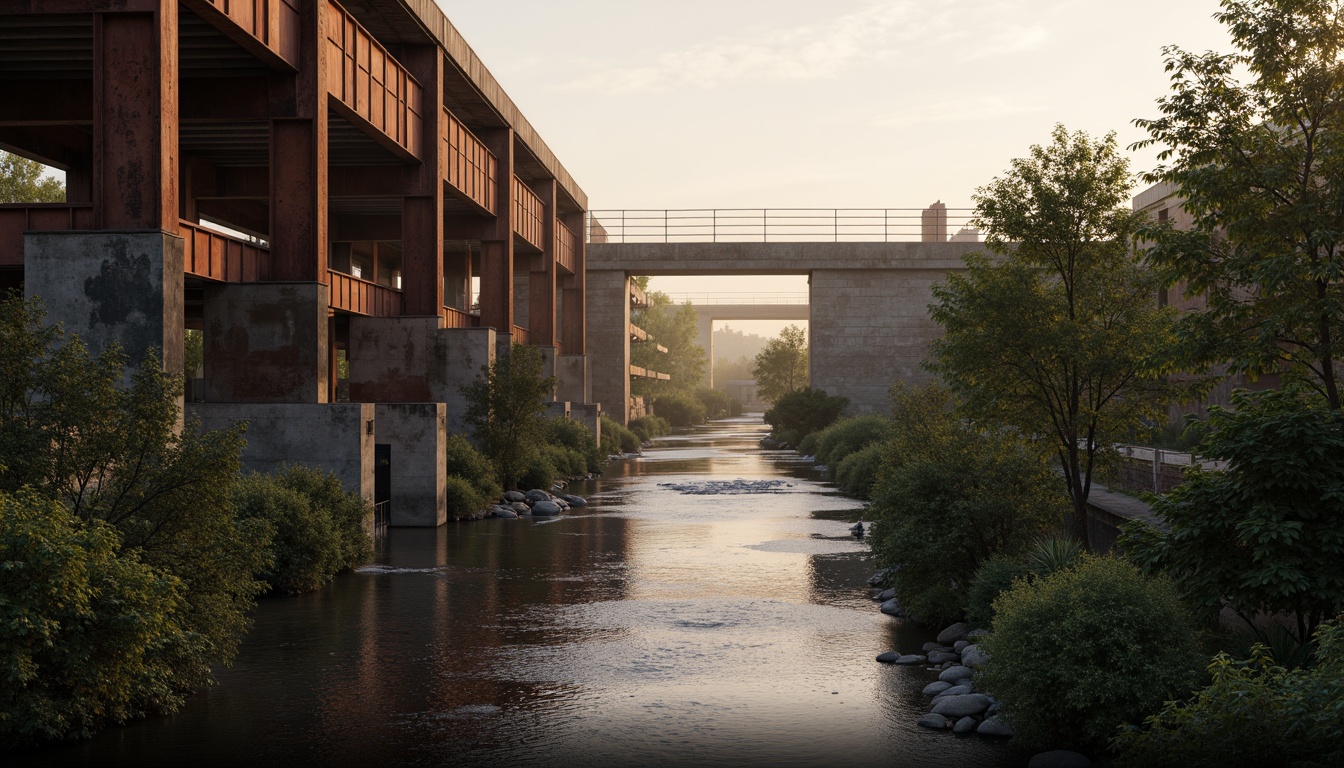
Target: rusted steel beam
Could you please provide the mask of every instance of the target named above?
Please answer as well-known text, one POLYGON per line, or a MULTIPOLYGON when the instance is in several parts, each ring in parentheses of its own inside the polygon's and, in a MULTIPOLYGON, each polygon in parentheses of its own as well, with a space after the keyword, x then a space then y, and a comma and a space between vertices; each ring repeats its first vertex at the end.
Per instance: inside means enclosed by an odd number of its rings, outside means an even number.
POLYGON ((293 80, 294 118, 272 119, 270 130, 270 198, 273 274, 275 280, 325 282, 328 277, 328 116, 326 87, 327 63, 324 27, 328 3, 317 2, 301 16, 299 58, 302 65, 293 80))
POLYGON ((441 128, 442 142, 446 156, 443 179, 455 196, 486 215, 493 215, 500 175, 498 161, 485 144, 448 110, 443 108, 441 128))
POLYGON ((175 230, 178 218, 177 169, 178 138, 177 3, 161 2, 154 13, 98 13, 94 15, 94 67, 93 96, 94 116, 93 165, 95 217, 101 229, 154 229, 175 230))
MULTIPOLYGON (((562 326, 562 340, 566 354, 581 355, 586 353, 586 239, 580 236, 575 238, 573 265, 573 275, 565 278, 565 286, 563 295, 562 326)), ((585 213, 581 211, 563 216, 566 228, 575 233, 583 231, 585 224, 585 213)))
POLYGON ((539 237, 543 246, 538 269, 531 270, 529 277, 529 301, 528 324, 531 343, 543 346, 554 346, 556 342, 556 295, 555 214, 557 190, 555 179, 547 179, 533 183, 534 194, 541 206, 541 219, 539 237))
POLYGON ((343 272, 332 270, 328 273, 329 295, 329 304, 332 309, 363 315, 378 317, 391 317, 403 314, 403 297, 401 292, 389 287, 354 277, 343 272))
MULTIPOLYGON (((520 237, 526 245, 538 250, 544 250, 545 202, 517 176, 512 177, 513 191, 513 232, 520 237)), ((552 195, 552 210, 554 204, 552 195)))
POLYGON ((48 15, 102 13, 152 13, 158 10, 161 0, 0 0, 0 16, 35 14, 48 15))
MULTIPOLYGON (((483 236, 480 281, 481 326, 494 328, 501 333, 509 333, 514 326, 514 292, 513 269, 514 262, 513 185, 509 183, 495 184, 494 210, 499 212, 483 236)), ((482 138, 497 161, 499 178, 513 179, 513 132, 509 129, 498 129, 487 132, 482 138)))
POLYGON ((406 67, 424 87, 422 109, 416 118, 422 121, 415 131, 419 144, 415 149, 422 162, 406 169, 405 195, 403 199, 402 256, 404 311, 412 315, 441 315, 444 304, 443 224, 444 190, 441 182, 446 154, 439 139, 441 131, 443 56, 437 45, 410 47, 404 53, 406 67))
POLYGON ((328 66, 327 88, 332 97, 331 106, 353 124, 390 150, 406 159, 418 159, 421 155, 421 136, 424 107, 424 94, 421 83, 340 5, 332 0, 325 0, 326 16, 324 55, 328 66))
POLYGON ((198 200, 196 211, 198 218, 210 220, 235 229, 269 239, 270 216, 268 204, 243 200, 198 200))
POLYGON ((218 282, 247 283, 266 281, 270 279, 270 257, 268 251, 248 241, 222 234, 183 220, 179 225, 179 234, 184 240, 184 270, 186 274, 218 282))
POLYGON ((21 267, 24 262, 24 233, 28 231, 61 231, 94 229, 93 208, 91 204, 54 203, 50 204, 0 204, 0 267, 21 267))
POLYGON ((233 40, 268 66, 281 71, 293 71, 299 67, 301 17, 299 0, 181 0, 185 5, 223 34, 233 40))

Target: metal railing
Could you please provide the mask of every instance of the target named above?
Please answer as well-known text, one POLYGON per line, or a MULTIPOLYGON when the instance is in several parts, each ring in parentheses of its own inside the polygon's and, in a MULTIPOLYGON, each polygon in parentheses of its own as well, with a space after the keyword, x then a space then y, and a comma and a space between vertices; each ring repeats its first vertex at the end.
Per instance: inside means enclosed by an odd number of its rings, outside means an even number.
POLYGON ((759 242, 981 242, 983 237, 968 224, 974 209, 966 208, 893 209, 837 209, 642 209, 589 211, 588 232, 592 243, 759 242))
POLYGON ((688 302, 694 305, 809 305, 811 295, 807 292, 758 293, 728 292, 678 292, 666 294, 673 303, 679 305, 688 302))
POLYGON ((373 535, 376 540, 386 536, 390 522, 390 501, 384 501, 374 504, 373 529, 373 535))

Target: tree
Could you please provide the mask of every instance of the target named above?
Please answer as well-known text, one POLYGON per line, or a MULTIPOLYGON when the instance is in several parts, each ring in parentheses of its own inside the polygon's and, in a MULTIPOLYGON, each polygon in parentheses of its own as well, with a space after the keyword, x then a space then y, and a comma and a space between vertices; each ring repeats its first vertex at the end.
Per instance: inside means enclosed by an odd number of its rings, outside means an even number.
POLYGON ((952 409, 949 393, 936 385, 913 391, 898 385, 892 391, 894 414, 891 439, 883 445, 883 461, 873 493, 873 551, 882 566, 895 569, 891 584, 903 609, 925 621, 954 620, 965 613, 972 579, 978 568, 995 554, 1021 554, 1057 523, 1067 503, 1048 464, 1048 453, 1011 431, 980 428, 963 420, 952 409))
POLYGON ((764 415, 764 421, 772 427, 772 435, 784 443, 797 446, 810 434, 826 428, 838 420, 849 406, 849 399, 842 396, 832 396, 818 388, 807 387, 784 394, 764 415))
POLYGON ((43 164, 11 153, 0 151, 0 203, 53 203, 65 201, 65 185, 55 178, 43 178, 46 168, 43 164))
POLYGON ((1339 365, 1344 307, 1344 98, 1344 3, 1339 0, 1224 0, 1216 18, 1228 27, 1235 49, 1232 53, 1190 53, 1173 46, 1164 49, 1173 92, 1157 101, 1161 117, 1134 121, 1151 136, 1135 147, 1160 146, 1161 165, 1145 178, 1173 185, 1193 219, 1193 229, 1181 232, 1157 222, 1142 233, 1154 243, 1147 255, 1169 284, 1185 279, 1188 293, 1207 296, 1207 310, 1184 317, 1178 331, 1189 359, 1203 366, 1229 362, 1231 371, 1251 374, 1282 373, 1288 381, 1306 382, 1334 409, 1341 409, 1339 365))
POLYGON ((978 421, 1003 423, 1052 441, 1072 499, 1075 536, 1086 545, 1086 506, 1099 454, 1115 441, 1145 423, 1161 419, 1172 389, 1161 372, 1170 339, 1171 309, 1155 306, 1156 278, 1129 250, 1138 219, 1127 207, 1130 176, 1112 134, 1098 142, 1057 125, 1048 146, 1032 146, 1030 158, 1014 160, 1009 171, 976 192, 976 225, 986 232, 986 242, 997 258, 969 256, 965 274, 954 274, 934 289, 933 317, 946 333, 933 343, 928 368, 942 376, 968 415, 978 421))
POLYGON ((666 294, 656 291, 648 293, 650 305, 635 312, 632 317, 632 323, 646 331, 653 340, 648 343, 632 344, 631 361, 635 365, 666 374, 672 378, 667 382, 644 380, 636 381, 634 389, 638 394, 648 396, 669 389, 692 391, 703 380, 707 359, 705 350, 697 344, 697 313, 690 301, 675 306, 666 294), (666 353, 658 351, 657 344, 667 349, 666 353))
POLYGON ((1225 471, 1188 470, 1184 484, 1154 501, 1153 510, 1162 528, 1138 524, 1128 526, 1121 545, 1139 564, 1170 574, 1192 602, 1214 616, 1224 608, 1233 610, 1254 631, 1260 632, 1253 622, 1257 614, 1286 614, 1296 619, 1298 641, 1305 642, 1321 623, 1344 610, 1344 454, 1344 414, 1330 410, 1325 403, 1289 390, 1233 394, 1234 411, 1213 407, 1208 417, 1209 427, 1200 451, 1204 456, 1229 462, 1225 471))
POLYGON ((473 428, 474 436, 482 451, 491 459, 498 470, 500 483, 507 489, 515 487, 544 440, 544 414, 555 387, 555 377, 542 377, 543 358, 536 347, 514 344, 508 355, 499 357, 492 365, 483 368, 476 380, 461 389, 469 404, 465 419, 473 428))
POLYGON ((752 375, 756 382, 758 396, 763 400, 773 404, 786 394, 806 387, 809 381, 808 368, 808 352, 806 332, 793 324, 781 330, 779 337, 770 339, 763 350, 756 355, 752 375))

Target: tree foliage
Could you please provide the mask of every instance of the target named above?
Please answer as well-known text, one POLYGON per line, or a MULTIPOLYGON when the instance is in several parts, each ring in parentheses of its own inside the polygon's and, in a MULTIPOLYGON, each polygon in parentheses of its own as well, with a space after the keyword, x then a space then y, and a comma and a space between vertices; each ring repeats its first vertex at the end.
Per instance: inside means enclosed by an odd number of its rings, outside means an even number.
POLYGON ((17 155, 0 150, 0 203, 57 203, 65 201, 65 185, 57 179, 42 176, 46 169, 44 165, 17 155))
POLYGON ((1193 603, 1214 614, 1226 607, 1238 613, 1252 629, 1256 613, 1285 613, 1296 617, 1298 639, 1305 642, 1320 623, 1344 610, 1344 477, 1344 415, 1328 409, 1323 401, 1311 402, 1292 390, 1258 393, 1234 393, 1234 411, 1212 407, 1202 455, 1229 462, 1226 471, 1188 470, 1185 483, 1154 501, 1153 510, 1162 527, 1131 523, 1121 544, 1138 563, 1169 573, 1193 603))
POLYGON ((536 347, 515 344, 508 355, 499 357, 492 365, 483 368, 476 380, 462 387, 463 394, 469 403, 465 418, 472 427, 477 444, 497 468, 499 482, 506 488, 514 488, 544 441, 544 414, 555 387, 555 377, 542 377, 543 359, 536 347))
POLYGON ((764 421, 772 427, 772 434, 778 439, 790 445, 797 445, 811 433, 824 429, 838 420, 849 406, 849 399, 842 396, 831 396, 820 388, 805 387, 791 392, 781 397, 764 415, 764 421))
POLYGON ((937 385, 917 390, 893 387, 894 422, 870 505, 874 521, 872 540, 873 552, 882 566, 895 569, 891 583, 904 610, 926 621, 956 620, 967 608, 970 582, 980 565, 997 553, 1021 553, 1060 520, 1066 502, 1057 478, 1048 466, 1048 455, 1010 431, 994 429, 984 430, 964 421, 954 413, 948 393, 937 385))
POLYGON ((1156 278, 1129 250, 1138 219, 1126 208, 1131 175, 1112 134, 1099 141, 1057 125, 1048 146, 1032 146, 1029 158, 1014 160, 1009 171, 978 190, 976 220, 996 258, 968 256, 967 271, 934 288, 932 315, 946 334, 933 343, 929 367, 951 387, 968 415, 979 421, 999 422, 1051 440, 1062 467, 1074 507, 1075 535, 1086 543, 1085 510, 1100 452, 1147 420, 1161 420, 1170 389, 1160 371, 1171 337, 1171 311, 1155 307, 1156 278))
POLYGON ((702 383, 707 363, 707 353, 697 342, 698 333, 697 314, 690 301, 676 306, 666 294, 655 291, 648 293, 650 305, 632 312, 631 322, 646 331, 652 338, 652 342, 631 344, 631 364, 670 375, 670 381, 636 380, 633 387, 637 395, 650 396, 670 389, 690 391, 702 383), (667 348, 667 353, 658 351, 657 344, 667 348))
POLYGON ((796 325, 789 325, 781 331, 778 337, 770 339, 763 350, 756 355, 751 373, 756 382, 757 394, 764 401, 773 404, 778 402, 784 395, 807 387, 809 380, 807 333, 796 325))
POLYGON ((1229 28, 1235 51, 1192 53, 1173 46, 1164 49, 1172 92, 1157 102, 1161 117, 1134 121, 1151 136, 1135 146, 1159 146, 1162 165, 1147 178, 1172 185, 1195 222, 1191 231, 1179 231, 1158 222, 1143 232, 1154 244, 1147 254, 1169 283, 1186 280, 1188 293, 1207 296, 1208 311, 1187 315, 1178 328, 1189 359, 1205 365, 1229 362, 1233 371, 1255 374, 1282 372, 1289 380, 1307 383, 1334 409, 1342 408, 1338 369, 1344 326, 1344 66, 1344 4, 1338 0, 1224 0, 1218 19, 1229 28))

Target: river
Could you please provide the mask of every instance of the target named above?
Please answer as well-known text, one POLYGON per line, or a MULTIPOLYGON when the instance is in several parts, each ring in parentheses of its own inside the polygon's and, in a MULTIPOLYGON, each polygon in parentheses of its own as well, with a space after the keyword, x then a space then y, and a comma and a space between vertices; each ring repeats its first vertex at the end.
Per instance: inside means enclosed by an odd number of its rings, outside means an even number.
POLYGON ((866 547, 848 533, 862 505, 835 493, 792 453, 762 451, 755 445, 766 429, 756 420, 726 421, 660 440, 643 457, 613 464, 605 476, 569 488, 592 503, 555 519, 488 520, 431 530, 393 529, 380 544, 375 563, 312 595, 262 600, 237 662, 177 714, 109 729, 90 741, 16 755, 18 765, 255 766, 279 765, 506 766, 1007 766, 1022 760, 1003 744, 921 730, 913 724, 927 704, 920 691, 935 675, 922 669, 878 665, 872 657, 891 649, 917 650, 932 633, 879 614, 864 583, 874 569, 866 547))

